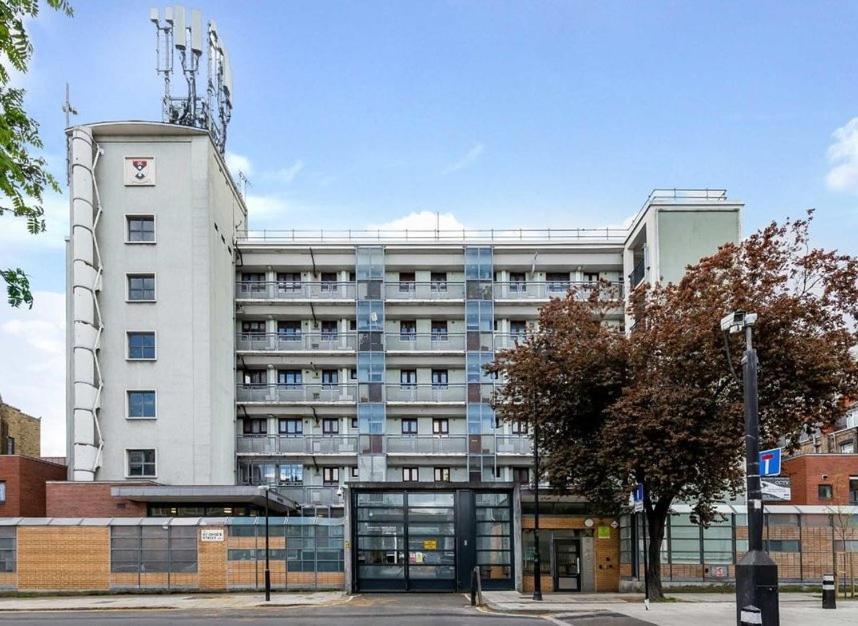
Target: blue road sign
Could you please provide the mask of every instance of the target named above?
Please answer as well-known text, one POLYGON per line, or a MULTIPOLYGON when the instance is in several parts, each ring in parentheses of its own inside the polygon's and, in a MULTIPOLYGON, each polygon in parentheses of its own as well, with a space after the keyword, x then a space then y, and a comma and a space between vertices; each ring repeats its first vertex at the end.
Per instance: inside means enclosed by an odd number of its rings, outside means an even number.
POLYGON ((759 455, 760 472, 760 476, 776 476, 780 474, 781 470, 781 447, 769 450, 761 451, 759 455))
POLYGON ((635 512, 639 512, 643 511, 644 489, 642 484, 638 483, 635 488, 632 494, 632 498, 635 512))

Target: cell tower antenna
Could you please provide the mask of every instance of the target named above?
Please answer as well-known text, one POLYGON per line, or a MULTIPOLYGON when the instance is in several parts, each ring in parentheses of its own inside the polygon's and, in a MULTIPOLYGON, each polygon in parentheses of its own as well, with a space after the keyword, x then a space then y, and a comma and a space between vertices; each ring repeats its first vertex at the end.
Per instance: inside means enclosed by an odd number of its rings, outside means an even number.
POLYGON ((177 6, 165 8, 163 22, 157 9, 150 9, 150 19, 156 27, 156 71, 164 80, 162 119, 168 123, 190 126, 207 130, 221 154, 225 152, 226 132, 232 109, 232 74, 227 51, 218 34, 214 21, 209 22, 204 35, 202 13, 195 9, 190 11, 190 21, 184 6, 177 6), (172 94, 171 82, 176 52, 187 86, 185 95, 172 94), (205 63, 207 72, 204 95, 198 88, 204 84, 200 75, 204 48, 206 53, 205 63))
POLYGON ((252 186, 247 175, 246 175, 244 171, 238 170, 238 177, 240 182, 241 194, 243 199, 246 199, 247 195, 247 187, 252 186))
POLYGON ((78 115, 78 111, 72 105, 70 101, 70 90, 68 81, 65 85, 65 100, 63 105, 62 110, 65 114, 66 129, 70 127, 70 115, 78 115))

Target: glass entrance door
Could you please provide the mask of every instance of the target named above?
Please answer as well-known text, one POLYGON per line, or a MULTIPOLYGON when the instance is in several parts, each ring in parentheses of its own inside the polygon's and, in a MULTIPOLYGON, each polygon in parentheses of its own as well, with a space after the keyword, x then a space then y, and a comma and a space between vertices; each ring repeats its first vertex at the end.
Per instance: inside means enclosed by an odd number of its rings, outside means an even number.
POLYGON ((576 539, 559 539, 555 541, 555 589, 558 591, 580 591, 581 587, 580 572, 581 572, 580 551, 580 540, 576 539))
POLYGON ((408 542, 407 575, 407 589, 413 590, 455 591, 456 551, 455 520, 454 493, 422 492, 407 492, 407 532, 408 542))

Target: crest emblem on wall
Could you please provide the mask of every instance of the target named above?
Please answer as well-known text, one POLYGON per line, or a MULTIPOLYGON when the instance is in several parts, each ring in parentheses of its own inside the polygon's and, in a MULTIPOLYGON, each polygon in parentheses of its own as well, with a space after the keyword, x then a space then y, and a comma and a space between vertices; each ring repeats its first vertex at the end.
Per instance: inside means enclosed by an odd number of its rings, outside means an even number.
POLYGON ((127 186, 150 186, 155 184, 155 165, 153 157, 126 157, 124 171, 124 184, 127 186))

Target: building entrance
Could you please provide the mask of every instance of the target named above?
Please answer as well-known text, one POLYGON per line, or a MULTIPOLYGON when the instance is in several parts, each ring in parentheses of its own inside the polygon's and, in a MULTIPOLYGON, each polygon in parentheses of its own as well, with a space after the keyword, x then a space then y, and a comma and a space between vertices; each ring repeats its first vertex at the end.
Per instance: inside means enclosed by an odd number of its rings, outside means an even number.
POLYGON ((579 539, 559 539, 554 542, 555 552, 554 558, 555 564, 555 573, 554 588, 558 591, 581 591, 581 543, 579 539))

